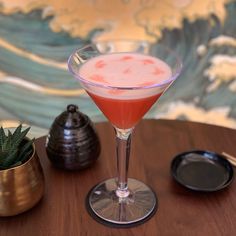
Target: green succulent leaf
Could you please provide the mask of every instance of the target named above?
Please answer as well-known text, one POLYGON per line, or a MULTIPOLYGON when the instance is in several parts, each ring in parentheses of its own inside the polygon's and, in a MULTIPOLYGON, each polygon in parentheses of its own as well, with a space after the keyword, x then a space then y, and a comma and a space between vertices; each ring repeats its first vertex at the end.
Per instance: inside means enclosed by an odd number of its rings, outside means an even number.
POLYGON ((8 155, 8 153, 6 152, 1 151, 0 154, 0 166, 2 166, 4 162, 8 155))
POLYGON ((32 154, 32 150, 28 150, 28 151, 23 154, 25 155, 22 155, 21 160, 22 163, 26 162, 31 155, 32 154))
POLYGON ((19 151, 18 157, 17 157, 16 161, 22 160, 20 161, 24 162, 27 159, 32 151, 32 146, 34 139, 31 140, 24 144, 20 150, 19 151))
POLYGON ((3 162, 9 153, 5 151, 2 151, 1 149, 0 154, 0 163, 3 162))
POLYGON ((13 133, 13 141, 15 146, 17 146, 19 142, 17 141, 20 140, 21 131, 22 127, 22 124, 20 124, 15 130, 13 133))
POLYGON ((21 134, 16 134, 15 136, 17 137, 13 137, 14 143, 17 147, 23 140, 26 136, 28 132, 30 129, 30 127, 26 129, 23 131, 19 133, 21 134))
POLYGON ((11 153, 7 155, 7 156, 4 160, 2 164, 1 162, 2 166, 3 166, 7 168, 7 167, 13 165, 11 164, 15 163, 15 160, 17 156, 18 152, 17 148, 16 150, 15 150, 11 153))
POLYGON ((3 144, 5 141, 6 137, 3 127, 1 127, 0 130, 0 144, 1 148, 3 144))
POLYGON ((10 142, 8 138, 9 137, 7 137, 4 142, 2 146, 2 150, 3 152, 7 152, 9 149, 9 142, 10 142))
POLYGON ((4 127, 0 127, 0 169, 7 169, 16 166, 20 165, 23 163, 28 159, 32 152, 32 145, 34 141, 34 139, 30 140, 26 138, 26 136, 30 129, 30 127, 29 127, 22 131, 22 124, 21 124, 15 129, 16 130, 12 133, 9 129, 6 136, 6 134, 3 128, 4 127))
POLYGON ((13 136, 17 136, 20 135, 22 127, 22 124, 20 124, 15 130, 13 133, 13 136))

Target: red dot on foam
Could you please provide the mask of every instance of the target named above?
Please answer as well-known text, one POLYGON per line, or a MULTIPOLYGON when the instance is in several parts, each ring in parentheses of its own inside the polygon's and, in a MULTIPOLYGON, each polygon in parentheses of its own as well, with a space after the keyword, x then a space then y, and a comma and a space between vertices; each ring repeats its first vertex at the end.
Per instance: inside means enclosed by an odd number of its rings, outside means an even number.
POLYGON ((120 59, 123 61, 130 60, 134 58, 131 56, 124 56, 120 59))
POLYGON ((96 62, 95 65, 96 68, 102 68, 106 65, 103 60, 100 60, 96 62))
POLYGON ((90 79, 97 82, 101 82, 106 83, 106 82, 103 76, 96 74, 95 74, 91 76, 90 75, 90 79))
POLYGON ((157 67, 155 67, 155 69, 153 73, 155 75, 159 75, 164 73, 164 71, 157 67))
POLYGON ((156 63, 152 60, 150 59, 146 59, 142 60, 142 61, 144 65, 152 64, 156 63))

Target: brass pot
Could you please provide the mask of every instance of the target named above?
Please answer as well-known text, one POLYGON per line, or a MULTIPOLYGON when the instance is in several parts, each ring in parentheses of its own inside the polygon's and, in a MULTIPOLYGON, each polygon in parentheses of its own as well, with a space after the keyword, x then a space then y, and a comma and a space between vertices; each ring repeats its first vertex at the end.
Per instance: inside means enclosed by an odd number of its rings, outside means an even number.
POLYGON ((33 143, 33 151, 32 155, 26 162, 19 166, 12 168, 4 170, 0 170, 0 216, 11 216, 19 214, 28 210, 38 203, 42 197, 44 192, 44 177, 42 168, 40 163, 39 158, 36 152, 35 146, 33 143))

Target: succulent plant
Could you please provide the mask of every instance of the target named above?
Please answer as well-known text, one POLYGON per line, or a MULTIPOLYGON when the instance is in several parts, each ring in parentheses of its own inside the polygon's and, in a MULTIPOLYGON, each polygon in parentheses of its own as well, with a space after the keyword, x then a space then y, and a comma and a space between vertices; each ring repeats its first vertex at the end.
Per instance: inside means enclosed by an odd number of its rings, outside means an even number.
POLYGON ((32 144, 34 140, 34 139, 31 140, 25 137, 30 129, 30 127, 29 127, 22 131, 22 125, 20 124, 15 130, 13 133, 9 130, 8 129, 8 134, 6 134, 2 126, 0 129, 0 169, 2 170, 11 168, 22 164, 26 161, 27 161, 30 156, 32 153, 33 149, 32 144))

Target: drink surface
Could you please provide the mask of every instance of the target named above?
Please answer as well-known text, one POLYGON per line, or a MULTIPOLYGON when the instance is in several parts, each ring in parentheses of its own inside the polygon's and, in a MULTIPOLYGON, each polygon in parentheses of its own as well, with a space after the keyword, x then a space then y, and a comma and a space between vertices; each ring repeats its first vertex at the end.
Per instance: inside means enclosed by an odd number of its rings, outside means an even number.
MULTIPOLYGON (((89 82, 97 84, 97 85, 110 86, 114 88, 107 91, 101 94, 101 90, 97 92, 95 87, 93 93, 99 95, 104 96, 112 98, 116 97, 118 99, 126 98, 129 99, 154 95, 156 92, 154 94, 150 94, 145 91, 136 91, 135 94, 129 91, 128 88, 140 88, 158 85, 166 81, 171 78, 171 69, 166 63, 159 59, 151 56, 142 54, 134 53, 115 53, 109 54, 101 55, 91 59, 81 66, 79 72, 79 76, 83 79, 89 82), (125 88, 120 90, 119 88, 125 88)), ((151 90, 148 92, 152 92, 151 90)))
POLYGON ((112 124, 119 128, 126 129, 133 127, 150 108, 161 95, 170 82, 165 82, 171 79, 171 69, 166 63, 157 58, 146 55, 134 53, 116 53, 103 55, 93 58, 81 66, 79 73, 79 75, 85 82, 81 81, 88 93, 107 118, 111 121, 112 124))

